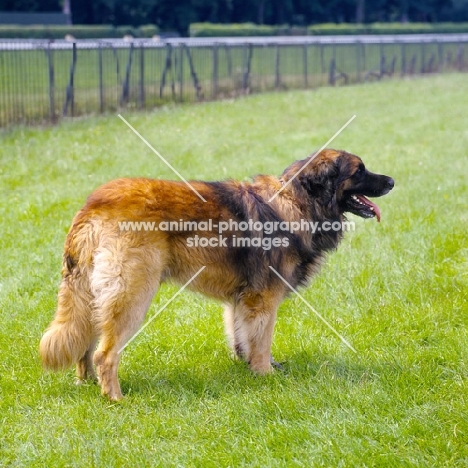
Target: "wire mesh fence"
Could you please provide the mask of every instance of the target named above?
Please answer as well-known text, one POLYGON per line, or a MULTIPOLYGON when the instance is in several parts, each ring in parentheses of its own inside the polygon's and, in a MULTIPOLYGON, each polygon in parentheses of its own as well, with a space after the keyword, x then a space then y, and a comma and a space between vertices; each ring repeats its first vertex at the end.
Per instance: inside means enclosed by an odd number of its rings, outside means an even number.
POLYGON ((468 61, 464 54, 468 43, 468 35, 438 35, 434 36, 380 36, 277 38, 258 38, 203 40, 171 40, 164 42, 149 40, 113 40, 69 42, 63 41, 0 41, 0 126, 56 122, 61 118, 113 111, 126 108, 149 109, 171 102, 182 102, 218 99, 265 91, 341 85, 428 73, 455 71, 468 72, 468 61))

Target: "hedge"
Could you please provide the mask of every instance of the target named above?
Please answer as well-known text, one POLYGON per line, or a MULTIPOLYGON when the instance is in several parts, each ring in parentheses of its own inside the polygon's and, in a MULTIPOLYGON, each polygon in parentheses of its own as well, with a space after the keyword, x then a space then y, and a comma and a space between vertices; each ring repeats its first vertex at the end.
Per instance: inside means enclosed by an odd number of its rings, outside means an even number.
MULTIPOLYGON (((189 33, 190 37, 237 37, 260 36, 290 35, 290 28, 286 25, 277 26, 265 25, 256 25, 252 23, 230 24, 197 23, 196 23, 190 24, 189 33)), ((303 27, 302 34, 307 34, 306 29, 303 27)))
MULTIPOLYGON (((190 27, 190 37, 237 37, 260 36, 301 35, 344 35, 367 34, 410 34, 433 33, 468 33, 468 23, 378 23, 361 25, 346 23, 336 24, 332 23, 312 25, 307 27, 300 27, 284 25, 275 26, 267 25, 256 25, 252 23, 233 24, 192 23, 190 27)), ((8 25, 0 25, 0 39, 63 39, 66 35, 70 35, 77 39, 122 38, 125 34, 138 38, 148 38, 160 33, 156 25, 146 25, 135 28, 130 26, 94 25, 76 25, 72 26, 58 25, 34 25, 30 26, 8 25)))
POLYGON ((201 23, 192 23, 189 28, 189 33, 190 37, 213 37, 226 36, 235 37, 252 35, 259 36, 269 36, 274 34, 274 29, 272 26, 258 25, 258 26, 251 23, 237 24, 223 24, 201 23))
POLYGON ((256 25, 252 23, 232 24, 194 23, 190 25, 190 37, 232 37, 290 35, 344 35, 367 34, 413 34, 436 33, 468 33, 468 23, 389 23, 355 24, 348 23, 334 24, 335 23, 313 25, 306 27, 292 27, 285 25, 278 26, 256 25))
POLYGON ((59 25, 30 25, 26 26, 12 25, 0 25, 0 39, 63 39, 66 35, 70 35, 77 39, 121 38, 125 35, 129 35, 140 38, 147 38, 158 34, 159 30, 155 25, 146 25, 135 28, 128 26, 121 26, 115 27, 111 25, 75 25, 71 26, 59 25))
POLYGON ((328 35, 351 34, 373 34, 377 35, 388 34, 423 34, 446 33, 468 33, 468 23, 374 23, 372 24, 359 25, 357 24, 326 24, 312 25, 307 28, 309 35, 328 35))

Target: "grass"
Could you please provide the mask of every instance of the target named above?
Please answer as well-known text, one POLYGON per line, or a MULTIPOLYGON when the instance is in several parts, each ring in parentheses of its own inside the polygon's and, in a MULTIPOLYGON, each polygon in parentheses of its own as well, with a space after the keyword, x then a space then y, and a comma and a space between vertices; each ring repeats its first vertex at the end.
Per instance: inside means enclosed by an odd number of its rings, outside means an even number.
MULTIPOLYGON (((359 352, 354 355, 294 295, 280 306, 273 351, 277 360, 286 361, 286 370, 261 379, 251 374, 243 364, 232 360, 225 344, 220 304, 185 291, 126 349, 119 371, 125 398, 115 405, 100 397, 97 385, 74 386, 73 371, 44 375, 36 351, 41 334, 52 318, 60 275, 61 249, 72 217, 95 186, 119 176, 174 177, 170 170, 115 116, 85 119, 37 129, 20 128, 2 133, 0 151, 1 206, 0 271, 0 464, 4 466, 162 466, 212 467, 355 466, 377 467, 464 466, 468 463, 468 376, 467 287, 468 246, 466 227, 468 119, 465 104, 468 87, 465 75, 447 75, 317 91, 272 94, 195 106, 167 107, 149 114, 123 114, 185 177, 196 179, 244 178, 255 173, 279 173, 291 162, 319 147, 356 112, 358 118, 331 145, 361 155, 370 169, 395 177, 396 189, 380 201, 382 224, 353 217, 357 225, 303 294, 359 352)), ((178 290, 164 285, 150 308, 148 318, 178 290)))

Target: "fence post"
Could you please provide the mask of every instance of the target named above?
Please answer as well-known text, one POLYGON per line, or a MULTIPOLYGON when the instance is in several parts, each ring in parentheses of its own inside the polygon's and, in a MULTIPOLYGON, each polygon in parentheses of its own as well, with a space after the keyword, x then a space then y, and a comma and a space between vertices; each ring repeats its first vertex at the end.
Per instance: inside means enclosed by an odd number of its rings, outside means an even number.
POLYGON ((178 70, 179 78, 179 101, 183 103, 183 85, 184 79, 183 70, 183 46, 179 44, 180 45, 177 45, 179 53, 179 66, 178 70))
POLYGON ((187 56, 194 87, 196 92, 196 96, 198 100, 203 99, 202 88, 198 79, 192 57, 190 51, 189 47, 186 45, 184 45, 185 51, 187 56))
POLYGON ((176 82, 177 78, 178 62, 178 58, 176 50, 174 50, 173 53, 174 59, 174 63, 172 68, 171 69, 171 90, 172 98, 174 102, 177 102, 176 82))
POLYGON ((134 48, 133 42, 131 42, 130 47, 126 70, 125 78, 122 87, 122 92, 120 100, 120 106, 123 106, 123 104, 127 104, 129 100, 130 92, 130 81, 131 73, 132 59, 134 48))
POLYGON ((335 84, 335 68, 336 66, 334 57, 333 56, 330 63, 329 78, 329 84, 332 86, 336 85, 335 84))
POLYGON ((421 44, 421 63, 420 72, 421 74, 425 73, 425 44, 423 41, 421 44))
POLYGON ((380 41, 380 48, 379 46, 380 52, 379 76, 379 80, 383 77, 383 73, 385 68, 385 60, 384 49, 382 41, 380 41))
POLYGON ((226 55, 228 74, 229 78, 232 78, 233 75, 232 70, 232 62, 230 50, 230 46, 227 44, 224 45, 226 55))
POLYGON ((73 42, 73 59, 71 75, 70 79, 71 89, 71 115, 73 118, 74 114, 74 103, 75 105, 74 98, 74 78, 77 55, 77 53, 76 42, 73 42))
POLYGON ((332 55, 332 59, 330 63, 330 68, 329 81, 330 85, 334 86, 336 83, 336 43, 333 43, 332 55))
POLYGON ((326 69, 325 70, 324 55, 324 46, 321 42, 319 45, 320 54, 321 68, 321 72, 322 74, 325 73, 326 69))
POLYGON ((443 44, 437 39, 435 39, 436 45, 437 43, 438 57, 438 65, 439 71, 444 71, 445 67, 444 60, 443 48, 443 44))
POLYGON ((457 57, 457 65, 458 71, 463 71, 464 67, 464 47, 462 43, 461 42, 458 46, 457 57))
POLYGON ((104 102, 103 81, 103 70, 102 49, 102 43, 99 43, 98 54, 98 62, 99 84, 99 98, 100 112, 103 113, 104 109, 104 102))
POLYGON ((141 43, 140 48, 140 73, 139 94, 139 106, 141 109, 145 107, 145 103, 144 72, 144 52, 145 48, 143 43, 141 43))
POLYGON ((401 75, 402 77, 405 76, 406 72, 406 49, 405 44, 403 41, 401 44, 401 75))
POLYGON ((242 82, 242 89, 244 93, 247 93, 249 85, 250 72, 251 68, 251 62, 253 51, 253 47, 251 43, 246 43, 244 49, 244 70, 242 82))
POLYGON ((69 104, 71 111, 71 116, 74 117, 74 78, 76 62, 77 57, 76 50, 76 42, 73 42, 72 55, 72 63, 70 67, 69 80, 66 90, 66 97, 63 109, 63 115, 66 116, 67 114, 69 104))
POLYGON ((308 86, 308 45, 306 42, 303 47, 303 61, 304 81, 304 87, 307 88, 308 86))
POLYGON ((172 66, 172 47, 170 43, 167 43, 165 46, 166 51, 166 55, 164 68, 162 74, 160 84, 160 90, 159 97, 162 98, 163 96, 163 92, 166 82, 166 77, 169 70, 172 66))
POLYGON ((51 47, 51 43, 49 41, 47 51, 48 62, 49 74, 49 105, 50 119, 53 124, 56 120, 55 117, 55 83, 54 70, 53 57, 51 47))
POLYGON ((362 42, 358 41, 354 44, 356 44, 356 74, 357 82, 360 83, 361 81, 361 66, 362 68, 361 61, 361 43, 362 42))
MULTIPOLYGON (((366 47, 364 43, 363 42, 361 46, 362 54, 362 69, 365 73, 366 69, 366 65, 367 67, 366 60, 366 47)), ((365 81, 365 78, 364 79, 365 81)))
POLYGON ((279 45, 275 43, 275 87, 277 90, 280 86, 280 52, 279 45))
POLYGON ((213 43, 212 56, 213 67, 212 71, 213 73, 212 80, 213 80, 212 95, 213 98, 216 98, 218 93, 218 46, 216 42, 214 45, 213 43))

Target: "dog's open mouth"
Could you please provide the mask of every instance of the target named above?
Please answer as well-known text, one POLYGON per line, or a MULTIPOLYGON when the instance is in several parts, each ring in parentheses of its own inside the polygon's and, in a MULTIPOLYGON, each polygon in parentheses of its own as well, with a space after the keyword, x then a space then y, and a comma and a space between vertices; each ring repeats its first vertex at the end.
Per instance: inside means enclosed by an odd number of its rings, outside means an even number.
POLYGON ((376 217, 378 222, 380 222, 381 215, 379 207, 364 196, 364 195, 354 194, 346 198, 346 211, 350 212, 364 218, 369 218, 376 217))

